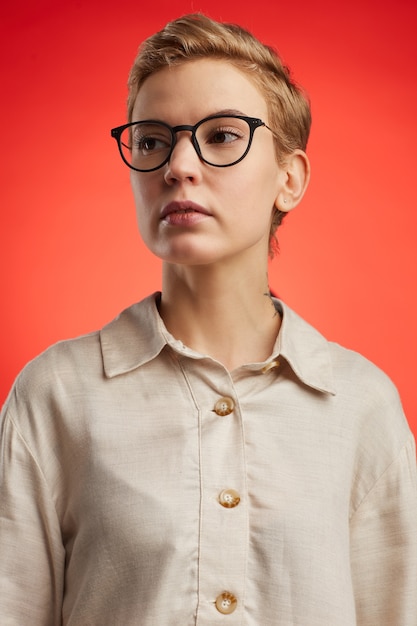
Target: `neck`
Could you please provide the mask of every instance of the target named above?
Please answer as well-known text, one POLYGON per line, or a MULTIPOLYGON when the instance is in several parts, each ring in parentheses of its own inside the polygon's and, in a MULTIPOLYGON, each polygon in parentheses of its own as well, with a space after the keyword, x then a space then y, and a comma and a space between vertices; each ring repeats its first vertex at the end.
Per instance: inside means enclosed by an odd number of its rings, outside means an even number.
POLYGON ((172 335, 194 350, 213 357, 230 370, 247 363, 263 361, 270 356, 280 325, 280 318, 274 307, 269 294, 267 267, 250 273, 221 271, 209 266, 191 267, 165 264, 163 270, 162 296, 160 312, 167 328, 172 335))

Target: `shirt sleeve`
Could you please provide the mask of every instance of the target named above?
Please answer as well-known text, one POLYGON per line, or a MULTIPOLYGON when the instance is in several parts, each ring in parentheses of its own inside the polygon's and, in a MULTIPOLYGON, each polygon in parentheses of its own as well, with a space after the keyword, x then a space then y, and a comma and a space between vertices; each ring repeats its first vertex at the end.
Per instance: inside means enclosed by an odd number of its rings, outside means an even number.
POLYGON ((33 453, 5 407, 1 416, 0 483, 0 610, 2 626, 21 626, 26 623, 35 626, 58 626, 61 622, 61 617, 64 571, 64 550, 56 510, 46 481, 33 453))
POLYGON ((417 489, 415 443, 412 435, 399 455, 386 470, 360 504, 351 520, 351 558, 352 576, 356 601, 357 626, 417 626, 417 489))

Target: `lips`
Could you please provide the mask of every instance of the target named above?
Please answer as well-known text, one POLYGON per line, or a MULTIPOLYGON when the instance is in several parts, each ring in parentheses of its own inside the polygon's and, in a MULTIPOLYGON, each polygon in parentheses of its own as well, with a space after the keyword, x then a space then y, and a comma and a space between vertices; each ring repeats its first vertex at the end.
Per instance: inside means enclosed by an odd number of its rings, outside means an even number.
POLYGON ((212 214, 206 209, 200 205, 191 201, 185 200, 181 201, 173 201, 168 204, 162 209, 160 217, 162 224, 174 228, 179 228, 182 233, 184 229, 189 229, 193 230, 199 224, 210 218, 212 214))
POLYGON ((192 214, 194 213, 204 215, 210 215, 209 211, 200 205, 191 201, 185 200, 187 201, 173 201, 168 204, 162 209, 160 219, 163 220, 175 214, 181 215, 182 214, 192 214))

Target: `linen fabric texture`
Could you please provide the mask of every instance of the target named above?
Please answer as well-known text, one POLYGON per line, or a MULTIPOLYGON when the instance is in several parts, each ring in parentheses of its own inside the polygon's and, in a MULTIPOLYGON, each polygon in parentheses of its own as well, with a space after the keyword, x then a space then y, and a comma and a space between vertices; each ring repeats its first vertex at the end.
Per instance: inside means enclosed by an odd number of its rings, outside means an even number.
POLYGON ((245 365, 231 372, 210 357, 194 352, 169 335, 159 315, 156 294, 129 308, 101 331, 54 345, 24 368, 10 393, 1 416, 0 533, 0 621, 3 626, 216 626, 417 626, 417 502, 415 445, 396 391, 389 378, 365 358, 328 341, 278 299, 274 302, 283 322, 272 354, 266 362, 245 365), (232 613, 220 612, 218 598, 224 593, 233 598, 232 613), (233 490, 234 498, 225 499, 223 490, 233 490))

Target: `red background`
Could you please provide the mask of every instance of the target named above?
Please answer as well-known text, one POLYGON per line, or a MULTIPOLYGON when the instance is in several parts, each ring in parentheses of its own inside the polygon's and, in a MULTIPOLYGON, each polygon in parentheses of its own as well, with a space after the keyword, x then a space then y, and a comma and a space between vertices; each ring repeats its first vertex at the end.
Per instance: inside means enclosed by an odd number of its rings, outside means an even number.
POLYGON ((200 10, 217 19, 240 23, 277 48, 311 96, 314 120, 309 152, 312 163, 312 182, 304 202, 288 218, 280 233, 281 252, 271 265, 271 288, 329 338, 363 353, 387 372, 399 388, 412 429, 417 433, 416 365, 417 341, 417 190, 416 186, 417 104, 417 6, 414 0, 353 0, 336 4, 333 0, 286 2, 262 0, 243 4, 235 0, 164 0, 146 3, 140 0, 84 1, 28 0, 0 8, 2 76, 1 259, 1 357, 0 404, 22 366, 54 341, 97 329, 128 305, 160 287, 160 267, 144 247, 138 235, 126 167, 121 162, 108 129, 125 121, 126 78, 140 41, 180 14, 200 10))

